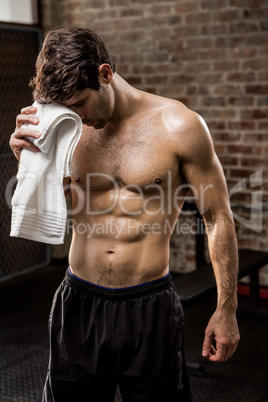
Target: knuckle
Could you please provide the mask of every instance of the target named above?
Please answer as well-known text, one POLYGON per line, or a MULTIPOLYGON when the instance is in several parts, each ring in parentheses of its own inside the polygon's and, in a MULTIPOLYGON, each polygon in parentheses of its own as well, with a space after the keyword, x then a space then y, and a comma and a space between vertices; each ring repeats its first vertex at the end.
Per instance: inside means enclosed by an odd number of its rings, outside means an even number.
POLYGON ((211 330, 210 329, 206 329, 205 331, 205 335, 210 337, 212 334, 211 330))
POLYGON ((27 114, 31 112, 32 107, 31 106, 27 106, 21 109, 21 114, 27 114))
POLYGON ((220 342, 218 343, 224 347, 228 346, 230 344, 232 340, 233 339, 231 339, 228 337, 221 337, 218 342, 220 342))
POLYGON ((24 138, 22 141, 22 147, 26 147, 29 146, 30 143, 26 140, 24 138))
POLYGON ((22 127, 20 127, 17 131, 16 129, 17 134, 21 137, 23 137, 25 134, 25 129, 22 127))
POLYGON ((10 136, 9 142, 10 143, 8 144, 13 143, 14 139, 14 133, 10 136))
POLYGON ((220 354, 219 353, 215 360, 218 362, 223 362, 224 360, 224 356, 220 354))
POLYGON ((17 138, 23 135, 23 129, 22 128, 18 128, 14 133, 14 138, 17 138))

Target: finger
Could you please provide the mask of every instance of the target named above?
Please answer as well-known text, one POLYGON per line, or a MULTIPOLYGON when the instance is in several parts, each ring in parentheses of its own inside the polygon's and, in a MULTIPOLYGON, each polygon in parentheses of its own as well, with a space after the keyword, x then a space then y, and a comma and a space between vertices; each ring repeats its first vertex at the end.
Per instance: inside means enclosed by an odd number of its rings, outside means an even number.
POLYGON ((30 145, 23 148, 27 148, 29 150, 36 152, 41 152, 40 149, 33 144, 29 143, 30 145))
POLYGON ((223 346, 224 346, 226 352, 225 356, 225 360, 227 360, 232 357, 232 356, 236 350, 238 345, 239 339, 237 336, 236 338, 235 338, 231 340, 223 346))
POLYGON ((228 348, 225 355, 225 361, 226 361, 231 358, 234 352, 233 353, 233 348, 228 348))
POLYGON ((33 145, 30 145, 26 147, 20 148, 16 148, 12 149, 13 152, 17 160, 20 161, 21 153, 22 149, 27 149, 29 150, 37 153, 38 152, 42 152, 37 147, 32 144, 33 145))
POLYGON ((211 347, 211 348, 209 352, 208 357, 209 357, 216 354, 217 351, 216 350, 212 344, 211 347))
POLYGON ((11 149, 15 156, 18 161, 20 160, 21 152, 22 149, 25 148, 31 151, 36 152, 40 152, 39 148, 30 142, 26 140, 15 140, 12 145, 11 148, 11 149))
POLYGON ((229 347, 228 350, 227 359, 230 359, 232 357, 236 350, 238 345, 238 343, 237 343, 234 345, 229 347))
POLYGON ((215 362, 223 362, 227 360, 228 358, 228 349, 227 345, 220 345, 214 349, 216 353, 212 354, 209 356, 208 357, 209 360, 215 362))
POLYGON ((26 123, 31 124, 35 124, 35 125, 39 124, 39 119, 36 117, 31 115, 23 114, 19 114, 16 119, 16 127, 17 129, 21 128, 22 125, 26 123))
POLYGON ((40 138, 41 135, 40 132, 32 130, 29 130, 25 128, 21 128, 17 130, 11 135, 11 142, 13 138, 14 139, 23 139, 26 137, 36 138, 40 138))
POLYGON ((233 355, 236 351, 238 347, 239 342, 237 341, 233 347, 232 353, 233 355))
POLYGON ((26 107, 21 109, 21 114, 28 114, 35 113, 37 112, 37 108, 33 106, 28 106, 26 107))
POLYGON ((208 357, 208 358, 210 361, 219 362, 224 362, 231 358, 236 350, 238 345, 238 342, 236 342, 235 345, 228 346, 220 345, 220 346, 217 350, 213 349, 217 352, 215 353, 210 353, 208 357))
POLYGON ((24 137, 24 136, 31 137, 36 139, 40 137, 41 135, 40 133, 29 130, 24 129, 20 129, 11 135, 11 137, 9 143, 9 145, 14 154, 18 161, 19 159, 20 161, 21 148, 26 148, 35 152, 39 152, 39 149, 31 142, 24 137))
POLYGON ((23 149, 21 148, 26 148, 30 150, 37 151, 39 151, 39 148, 29 141, 25 139, 21 139, 19 140, 15 139, 12 144, 11 149, 15 149, 17 151, 23 149))
POLYGON ((209 354, 210 353, 212 344, 214 337, 213 333, 206 333, 205 331, 205 336, 203 345, 202 350, 202 355, 203 357, 207 357, 209 354))

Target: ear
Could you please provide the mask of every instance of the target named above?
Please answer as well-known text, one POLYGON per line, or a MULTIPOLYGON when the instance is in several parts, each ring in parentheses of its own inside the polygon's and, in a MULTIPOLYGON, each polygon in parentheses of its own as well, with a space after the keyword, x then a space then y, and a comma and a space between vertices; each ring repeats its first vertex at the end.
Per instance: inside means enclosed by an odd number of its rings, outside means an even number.
POLYGON ((113 72, 111 66, 108 64, 102 64, 99 68, 99 80, 100 84, 104 84, 108 85, 111 81, 113 77, 113 72))

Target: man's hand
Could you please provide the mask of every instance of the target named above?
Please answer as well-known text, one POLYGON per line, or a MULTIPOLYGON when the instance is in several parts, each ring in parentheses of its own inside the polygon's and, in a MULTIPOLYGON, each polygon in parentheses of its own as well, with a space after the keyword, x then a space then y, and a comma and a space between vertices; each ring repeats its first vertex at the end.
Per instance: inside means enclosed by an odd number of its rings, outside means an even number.
POLYGON ((30 130, 22 127, 24 123, 38 124, 39 120, 35 117, 30 114, 36 113, 37 109, 32 106, 21 109, 21 114, 18 115, 16 119, 16 128, 13 134, 11 135, 9 145, 14 154, 18 161, 20 160, 21 149, 26 148, 35 152, 40 152, 40 150, 33 144, 24 137, 28 137, 39 138, 41 134, 37 131, 30 130))
POLYGON ((207 357, 210 361, 217 362, 223 362, 227 360, 232 356, 236 349, 240 338, 238 327, 235 315, 234 313, 228 314, 221 312, 216 310, 216 311, 211 318, 205 331, 205 337, 202 352, 202 356, 207 357), (214 349, 213 343, 214 340, 216 344, 214 349))

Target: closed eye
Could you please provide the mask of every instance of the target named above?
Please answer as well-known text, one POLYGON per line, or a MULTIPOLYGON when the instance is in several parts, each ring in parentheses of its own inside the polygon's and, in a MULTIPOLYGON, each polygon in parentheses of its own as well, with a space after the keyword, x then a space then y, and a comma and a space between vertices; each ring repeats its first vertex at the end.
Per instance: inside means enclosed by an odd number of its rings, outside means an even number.
POLYGON ((86 99, 85 97, 84 99, 82 99, 77 102, 73 104, 68 106, 69 108, 73 108, 82 106, 86 99))
POLYGON ((72 106, 73 107, 78 107, 83 105, 84 101, 85 100, 81 101, 72 106))

